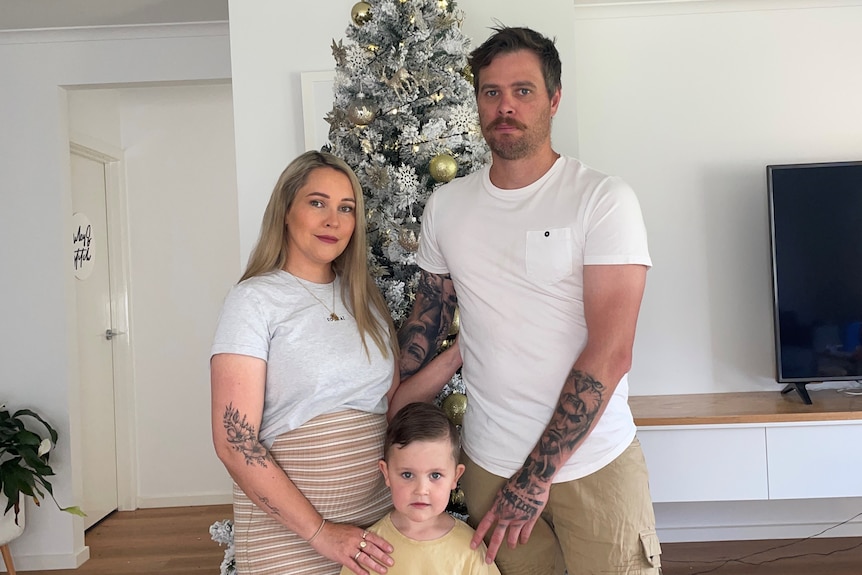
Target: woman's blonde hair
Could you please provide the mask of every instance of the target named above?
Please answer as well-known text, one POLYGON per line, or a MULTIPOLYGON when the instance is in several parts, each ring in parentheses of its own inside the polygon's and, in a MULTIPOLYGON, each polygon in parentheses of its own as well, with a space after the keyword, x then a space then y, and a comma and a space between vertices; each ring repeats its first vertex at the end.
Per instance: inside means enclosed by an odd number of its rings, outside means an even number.
POLYGON ((290 209, 298 191, 305 185, 309 176, 314 170, 326 168, 335 169, 348 177, 355 195, 355 228, 346 248, 332 263, 332 270, 341 277, 341 293, 347 307, 354 317, 367 354, 366 334, 370 335, 385 358, 391 350, 397 356, 397 341, 390 313, 377 286, 369 274, 367 265, 366 222, 363 193, 360 182, 348 164, 332 154, 316 151, 309 151, 299 156, 287 166, 278 179, 263 216, 259 239, 251 254, 247 267, 240 281, 284 268, 287 255, 288 235, 286 231, 285 217, 290 209))

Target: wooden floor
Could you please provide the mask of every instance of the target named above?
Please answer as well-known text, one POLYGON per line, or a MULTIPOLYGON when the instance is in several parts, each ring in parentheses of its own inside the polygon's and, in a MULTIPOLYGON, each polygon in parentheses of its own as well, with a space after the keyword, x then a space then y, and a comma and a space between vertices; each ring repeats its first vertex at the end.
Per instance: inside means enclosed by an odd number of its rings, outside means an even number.
MULTIPOLYGON (((213 522, 231 517, 230 505, 138 510, 134 512, 116 512, 86 533, 86 543, 90 548, 90 560, 76 570, 30 571, 28 575, 120 575, 143 574, 176 575, 203 573, 217 575, 225 551, 209 536, 209 527, 213 522)), ((676 543, 663 545, 663 575, 862 575, 862 538, 823 538, 803 541, 786 540, 707 543, 676 543)))
POLYGON ((663 575, 862 575, 862 538, 819 538, 806 540, 751 541, 662 544, 663 575))
POLYGON ((86 532, 85 543, 90 547, 90 559, 75 570, 27 571, 27 575, 123 575, 138 574, 181 575, 199 573, 218 575, 221 562, 224 556, 224 548, 210 538, 209 528, 214 522, 232 517, 232 509, 230 505, 143 509, 131 512, 115 512, 86 532))

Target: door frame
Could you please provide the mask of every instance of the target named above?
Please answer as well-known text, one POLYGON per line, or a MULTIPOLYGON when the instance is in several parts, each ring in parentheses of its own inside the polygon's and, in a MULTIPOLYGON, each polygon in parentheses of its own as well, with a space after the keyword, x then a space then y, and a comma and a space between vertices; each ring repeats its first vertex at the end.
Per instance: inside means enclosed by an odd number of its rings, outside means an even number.
POLYGON ((121 149, 84 134, 71 133, 68 152, 102 163, 105 169, 105 176, 108 258, 110 270, 110 300, 112 319, 111 329, 125 333, 112 341, 116 451, 118 510, 128 511, 137 509, 137 447, 134 403, 133 336, 129 312, 130 258, 126 192, 123 176, 123 153, 121 149))

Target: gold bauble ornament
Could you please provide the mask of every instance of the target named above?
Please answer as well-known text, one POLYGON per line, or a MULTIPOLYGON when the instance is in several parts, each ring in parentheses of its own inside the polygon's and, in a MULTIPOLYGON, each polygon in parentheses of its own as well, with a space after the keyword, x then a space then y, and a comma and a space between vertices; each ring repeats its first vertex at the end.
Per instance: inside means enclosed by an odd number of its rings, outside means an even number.
POLYGON ((453 336, 458 334, 460 329, 460 312, 458 307, 456 305, 454 312, 453 317, 448 334, 448 335, 453 336))
POLYGON ((465 505, 465 496, 464 492, 460 487, 456 487, 456 489, 452 490, 450 494, 450 504, 457 506, 461 506, 465 505))
POLYGON ((377 105, 372 101, 365 98, 358 98, 349 105, 347 112, 348 119, 357 126, 365 126, 371 123, 374 119, 378 111, 377 105))
POLYGON ((429 171, 432 177, 435 181, 445 183, 454 179, 457 174, 458 165, 455 159, 448 154, 443 153, 437 155, 431 159, 429 166, 429 171))
POLYGON ((459 426, 462 424, 467 405, 467 396, 461 393, 455 392, 446 397, 443 401, 442 408, 451 422, 459 426))
POLYGON ((406 251, 415 252, 418 250, 421 226, 415 217, 410 217, 403 223, 402 223, 399 231, 398 242, 406 251))
POLYGON ((372 19, 372 8, 370 4, 366 2, 358 2, 351 8, 351 18, 354 24, 360 27, 372 19))
POLYGON ((465 80, 472 85, 474 82, 474 76, 471 68, 469 65, 462 69, 461 73, 465 80))

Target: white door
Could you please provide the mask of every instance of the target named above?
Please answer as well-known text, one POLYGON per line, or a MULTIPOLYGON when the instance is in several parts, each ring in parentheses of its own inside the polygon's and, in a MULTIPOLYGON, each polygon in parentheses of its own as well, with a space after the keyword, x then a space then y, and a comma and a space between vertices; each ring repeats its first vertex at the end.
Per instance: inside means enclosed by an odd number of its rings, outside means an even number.
POLYGON ((71 157, 73 224, 72 253, 76 287, 81 398, 83 493, 82 509, 87 514, 84 528, 88 528, 118 508, 117 457, 112 339, 111 276, 109 263, 105 165, 102 161, 83 156, 73 151, 71 157))

